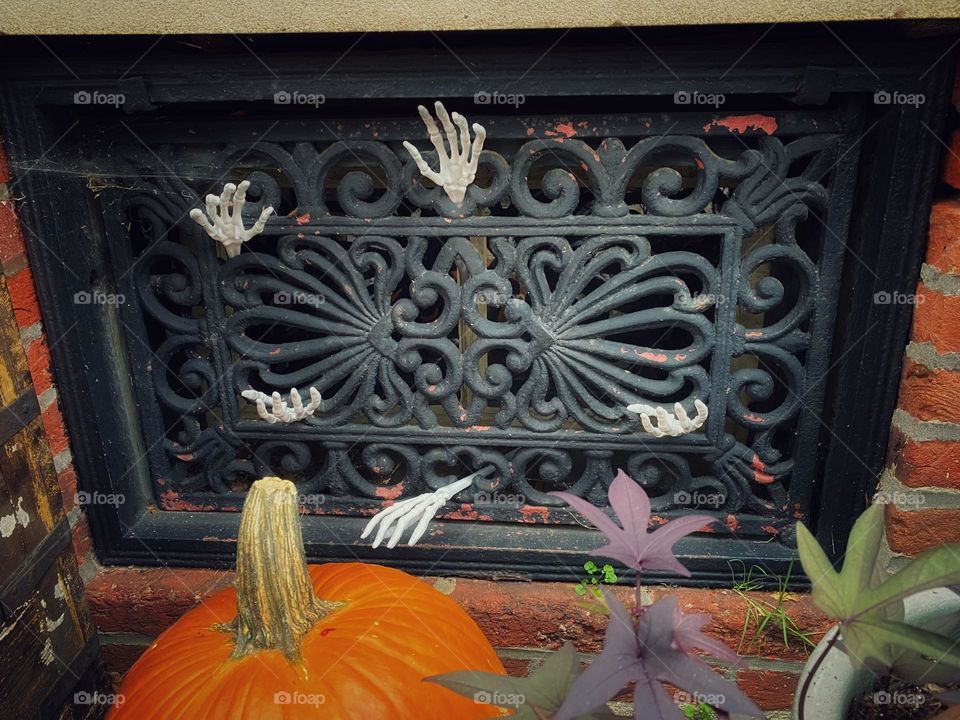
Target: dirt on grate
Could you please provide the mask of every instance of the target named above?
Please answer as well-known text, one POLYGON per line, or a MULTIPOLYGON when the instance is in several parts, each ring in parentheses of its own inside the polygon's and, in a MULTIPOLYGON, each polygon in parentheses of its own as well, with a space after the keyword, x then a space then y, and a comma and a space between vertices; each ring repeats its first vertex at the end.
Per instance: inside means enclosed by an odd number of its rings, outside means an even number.
POLYGON ((927 720, 946 710, 948 706, 936 697, 942 693, 960 689, 960 681, 944 685, 932 683, 920 684, 907 684, 889 677, 877 678, 874 687, 864 693, 852 703, 848 716, 848 720, 927 720))

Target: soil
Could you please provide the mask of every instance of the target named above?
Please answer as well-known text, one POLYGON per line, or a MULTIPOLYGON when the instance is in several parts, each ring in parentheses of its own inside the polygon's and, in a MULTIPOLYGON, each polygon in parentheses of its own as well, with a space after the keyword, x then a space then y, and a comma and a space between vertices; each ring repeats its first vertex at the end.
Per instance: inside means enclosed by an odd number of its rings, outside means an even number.
POLYGON ((926 720, 933 717, 947 709, 946 705, 937 699, 938 695, 947 691, 960 689, 960 682, 943 685, 931 683, 918 685, 905 683, 889 677, 877 678, 874 687, 864 693, 852 703, 848 716, 849 720, 926 720))

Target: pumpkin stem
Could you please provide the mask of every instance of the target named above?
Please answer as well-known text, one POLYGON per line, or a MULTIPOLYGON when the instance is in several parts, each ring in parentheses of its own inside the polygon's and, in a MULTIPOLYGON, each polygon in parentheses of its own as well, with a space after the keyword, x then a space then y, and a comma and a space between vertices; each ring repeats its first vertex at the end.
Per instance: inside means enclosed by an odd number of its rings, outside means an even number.
POLYGON ((303 546, 296 489, 292 482, 269 476, 253 483, 244 504, 239 529, 237 551, 237 616, 230 626, 235 642, 234 659, 265 649, 278 649, 292 661, 299 659, 301 638, 319 621, 345 604, 320 600, 315 596, 308 572, 303 546))

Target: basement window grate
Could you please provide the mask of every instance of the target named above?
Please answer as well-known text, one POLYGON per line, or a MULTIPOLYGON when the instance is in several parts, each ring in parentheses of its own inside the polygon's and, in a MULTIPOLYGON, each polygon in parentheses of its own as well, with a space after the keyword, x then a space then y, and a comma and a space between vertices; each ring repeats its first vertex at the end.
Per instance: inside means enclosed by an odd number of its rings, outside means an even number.
MULTIPOLYGON (((45 156, 44 169, 24 177, 25 212, 51 327, 66 332, 56 363, 84 487, 125 494, 123 506, 90 507, 99 551, 107 562, 227 563, 244 492, 265 473, 293 479, 301 493, 309 553, 317 557, 374 559, 424 571, 566 579, 597 539, 549 490, 570 491, 603 506, 614 471, 621 467, 647 489, 658 521, 696 510, 719 518, 714 530, 678 546, 700 583, 729 577, 728 561, 742 558, 780 572, 790 562, 795 521, 814 522, 821 537, 844 536, 851 510, 869 491, 884 427, 851 427, 850 414, 872 401, 871 417, 888 424, 897 368, 879 363, 864 388, 850 362, 886 339, 901 340, 910 309, 873 303, 871 290, 910 292, 920 255, 922 222, 932 174, 948 76, 935 63, 939 42, 903 42, 912 60, 893 69, 900 89, 926 93, 923 107, 878 106, 876 79, 837 50, 811 46, 806 53, 834 69, 812 68, 799 52, 776 79, 748 61, 727 74, 714 62, 697 61, 698 90, 667 83, 649 68, 623 84, 624 59, 586 39, 596 76, 562 64, 577 54, 565 49, 510 89, 528 102, 512 108, 484 102, 472 77, 449 71, 431 76, 429 53, 398 47, 358 49, 328 75, 305 72, 287 52, 266 50, 267 76, 244 59, 230 83, 185 81, 176 59, 144 61, 135 78, 97 88, 124 95, 124 109, 69 101, 87 87, 48 69, 40 95, 26 92, 35 77, 10 81, 5 106, 17 168, 45 156), (488 131, 477 174, 461 207, 421 176, 402 142, 429 147, 415 105, 440 92, 445 103, 488 131), (372 550, 358 531, 386 503, 436 489, 489 464, 496 470, 445 506, 418 547, 372 550), (267 205, 276 210, 264 229, 231 258, 188 216, 207 193, 249 179, 243 218, 249 228, 267 205), (317 411, 297 423, 266 423, 240 392, 306 392, 313 386, 323 395, 317 411), (704 426, 680 437, 655 437, 626 406, 635 403, 694 412, 695 399, 710 410, 704 426), (385 84, 384 51, 408 59, 397 85, 385 84), (892 216, 882 188, 918 186, 892 216), (75 124, 50 157, 32 151, 71 122, 75 124), (308 107, 283 102, 283 93, 324 99, 308 107), (685 97, 722 98, 722 108, 683 103, 685 97), (62 201, 53 214, 45 206, 54 187, 62 201), (864 465, 844 487, 852 456, 864 465), (919 150, 909 158, 895 155, 910 143, 919 150)), ((507 49, 489 62, 507 69, 522 43, 511 35, 507 49)), ((478 35, 463 50, 479 58, 490 49, 478 35)), ((760 58, 788 40, 770 38, 759 47, 760 58)), ((860 49, 890 69, 876 43, 860 49)), ((691 62, 679 45, 663 52, 691 62)))

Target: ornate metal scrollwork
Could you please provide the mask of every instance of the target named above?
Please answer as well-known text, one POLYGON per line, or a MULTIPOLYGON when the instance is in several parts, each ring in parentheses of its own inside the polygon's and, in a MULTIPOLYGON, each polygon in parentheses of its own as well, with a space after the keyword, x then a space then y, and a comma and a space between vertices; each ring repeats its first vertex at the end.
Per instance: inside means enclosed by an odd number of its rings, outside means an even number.
POLYGON ((824 179, 836 149, 831 135, 790 141, 768 136, 729 159, 703 137, 644 138, 627 147, 622 139, 537 138, 485 148, 477 157, 477 177, 457 206, 443 190, 421 185, 417 166, 394 141, 356 140, 327 143, 259 144, 253 152, 225 147, 216 164, 229 178, 251 180, 240 218, 248 226, 272 206, 278 211, 243 251, 219 263, 200 229, 183 216, 207 188, 131 193, 128 214, 144 250, 135 258, 134 275, 143 322, 157 362, 144 369, 165 426, 165 467, 155 470, 176 492, 227 493, 277 464, 304 487, 329 494, 338 512, 372 514, 386 503, 436 490, 487 465, 496 470, 477 479, 476 491, 522 496, 523 507, 479 508, 461 492, 439 516, 523 521, 572 522, 547 492, 558 488, 600 502, 617 466, 645 485, 659 514, 682 511, 708 496, 717 514, 748 513, 755 523, 727 522, 727 529, 759 532, 784 518, 794 455, 789 430, 803 404, 808 359, 817 351, 810 329, 820 269, 815 245, 797 234, 829 198, 824 179), (243 400, 312 387, 321 394, 312 413, 299 413, 296 423, 266 423, 243 400), (628 405, 663 406, 695 417, 694 398, 710 406, 690 435, 647 433, 628 405))

